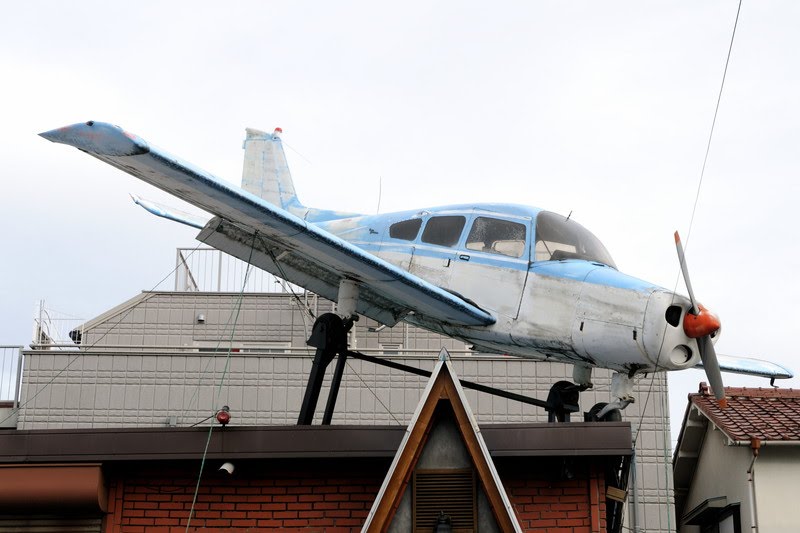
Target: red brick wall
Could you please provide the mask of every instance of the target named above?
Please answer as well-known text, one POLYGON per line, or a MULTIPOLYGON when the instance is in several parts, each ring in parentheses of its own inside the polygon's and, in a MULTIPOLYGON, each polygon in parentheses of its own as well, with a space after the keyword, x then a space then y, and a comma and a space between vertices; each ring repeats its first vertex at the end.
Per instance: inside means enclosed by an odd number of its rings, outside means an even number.
POLYGON ((603 477, 593 470, 586 476, 571 480, 553 481, 520 477, 506 473, 504 484, 519 521, 524 531, 543 533, 604 533, 606 529, 605 483, 603 477))
MULTIPOLYGON (((272 528, 284 531, 325 532, 342 532, 359 531, 376 496, 389 462, 347 462, 332 460, 328 463, 296 462, 286 467, 263 463, 237 464, 237 471, 231 476, 216 473, 217 462, 208 468, 201 481, 190 531, 253 531, 272 528)), ((595 467, 581 468, 573 480, 548 481, 541 478, 554 479, 552 472, 544 472, 541 464, 530 468, 502 468, 500 474, 523 530, 540 533, 605 533, 605 487, 603 477, 595 467)), ((110 466, 106 474, 109 493, 108 513, 104 533, 132 533, 136 532, 181 533, 185 531, 195 489, 197 463, 191 463, 165 469, 141 465, 116 469, 110 466)))
MULTIPOLYGON (((224 477, 215 472, 207 472, 201 481, 190 531, 201 530, 205 532, 273 528, 288 531, 309 531, 342 532, 359 531, 376 496, 387 466, 371 473, 360 469, 345 475, 341 472, 320 472, 315 475, 310 471, 282 472, 277 475, 234 476, 224 477)), ((167 473, 119 472, 109 481, 109 508, 105 526, 105 533, 142 532, 185 532, 197 480, 185 470, 167 473)))

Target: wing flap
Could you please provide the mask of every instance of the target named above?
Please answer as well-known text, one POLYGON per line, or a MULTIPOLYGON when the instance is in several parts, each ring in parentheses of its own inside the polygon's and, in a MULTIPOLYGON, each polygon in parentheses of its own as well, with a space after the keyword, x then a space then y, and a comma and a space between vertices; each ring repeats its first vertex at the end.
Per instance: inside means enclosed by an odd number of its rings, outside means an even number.
POLYGON ((113 125, 96 122, 87 122, 47 132, 41 135, 49 140, 74 146, 217 217, 208 223, 198 236, 199 240, 244 260, 249 259, 260 268, 335 301, 340 279, 351 279, 360 283, 359 312, 390 326, 411 312, 427 320, 443 324, 482 326, 494 323, 494 318, 490 313, 383 260, 271 204, 157 148, 113 125))

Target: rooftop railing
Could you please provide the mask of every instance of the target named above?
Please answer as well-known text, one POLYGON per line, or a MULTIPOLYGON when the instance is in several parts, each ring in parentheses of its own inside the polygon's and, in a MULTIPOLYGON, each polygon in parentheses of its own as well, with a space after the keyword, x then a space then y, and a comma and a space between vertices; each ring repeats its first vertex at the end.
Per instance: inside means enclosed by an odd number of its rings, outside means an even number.
POLYGON ((294 286, 279 278, 256 267, 251 267, 248 274, 248 263, 212 248, 178 248, 176 254, 175 284, 174 289, 179 292, 252 292, 271 293, 302 292, 302 288, 294 286), (245 274, 248 278, 245 284, 245 274))
POLYGON ((23 362, 23 346, 2 345, 0 348, 0 403, 5 404, 12 404, 8 407, 16 408, 19 403, 19 398, 21 378, 23 362))

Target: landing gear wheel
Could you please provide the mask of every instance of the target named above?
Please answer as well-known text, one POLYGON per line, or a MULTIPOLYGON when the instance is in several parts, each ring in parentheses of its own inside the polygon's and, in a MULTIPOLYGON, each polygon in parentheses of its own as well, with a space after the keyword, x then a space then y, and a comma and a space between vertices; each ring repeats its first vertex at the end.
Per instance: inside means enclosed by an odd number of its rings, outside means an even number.
POLYGON ((608 404, 605 402, 601 402, 594 405, 584 416, 585 421, 589 422, 593 421, 606 422, 618 422, 622 421, 621 411, 618 409, 612 409, 601 418, 597 417, 598 413, 602 411, 608 404))

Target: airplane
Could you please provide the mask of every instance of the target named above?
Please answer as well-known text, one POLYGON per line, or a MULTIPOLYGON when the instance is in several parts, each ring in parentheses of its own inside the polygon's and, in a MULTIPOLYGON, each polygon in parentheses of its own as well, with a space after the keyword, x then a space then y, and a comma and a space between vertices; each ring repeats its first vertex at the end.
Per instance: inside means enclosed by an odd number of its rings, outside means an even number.
POLYGON ((109 123, 90 121, 40 133, 45 139, 77 148, 213 215, 208 222, 134 196, 134 201, 153 214, 201 229, 196 239, 337 303, 337 314, 350 321, 362 315, 390 327, 402 321, 466 342, 476 351, 573 364, 573 381, 582 390, 590 388, 592 367, 612 369, 611 401, 597 413, 598 419, 631 403, 635 375, 703 367, 721 407, 725 402, 721 371, 778 379, 794 377, 791 371, 775 363, 715 354, 714 344, 722 332, 718 318, 697 302, 692 289, 681 242, 676 231, 675 242, 689 298, 619 271, 601 241, 570 217, 524 205, 493 203, 451 205, 372 215, 318 209, 305 206, 298 198, 284 153, 280 128, 271 133, 246 129, 244 172, 240 189, 152 145, 140 137, 109 123))

